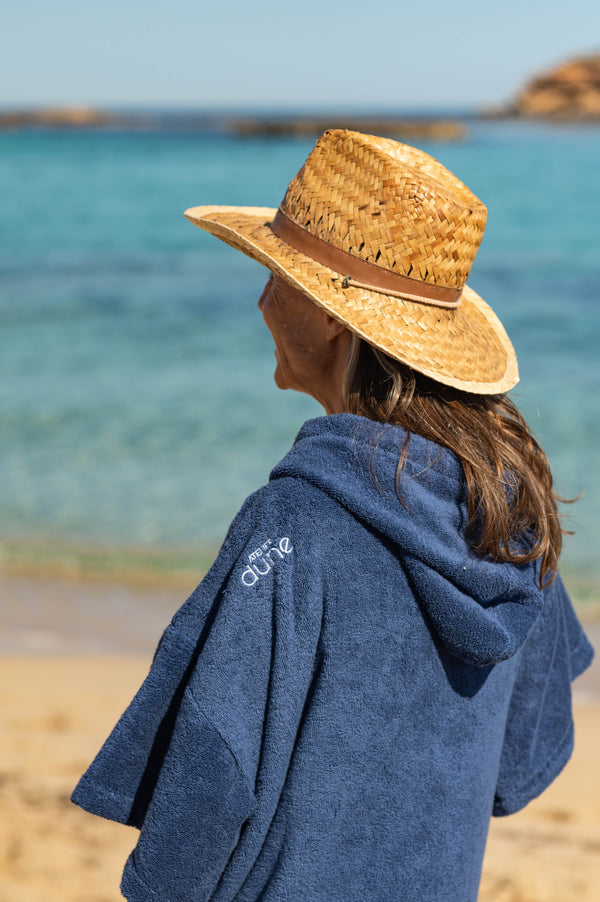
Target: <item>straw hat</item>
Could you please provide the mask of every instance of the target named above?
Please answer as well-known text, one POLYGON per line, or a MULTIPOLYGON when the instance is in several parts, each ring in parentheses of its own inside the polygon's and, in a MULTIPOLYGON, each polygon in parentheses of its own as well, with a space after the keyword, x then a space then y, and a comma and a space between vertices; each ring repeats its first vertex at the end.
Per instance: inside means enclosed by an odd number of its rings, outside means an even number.
POLYGON ((279 209, 257 207, 201 206, 185 210, 186 218, 269 268, 375 347, 441 383, 472 393, 497 394, 512 388, 518 381, 516 354, 505 331, 492 309, 465 283, 483 234, 487 213, 485 206, 461 181, 426 153, 395 141, 346 130, 329 130, 322 136, 289 187, 279 209))

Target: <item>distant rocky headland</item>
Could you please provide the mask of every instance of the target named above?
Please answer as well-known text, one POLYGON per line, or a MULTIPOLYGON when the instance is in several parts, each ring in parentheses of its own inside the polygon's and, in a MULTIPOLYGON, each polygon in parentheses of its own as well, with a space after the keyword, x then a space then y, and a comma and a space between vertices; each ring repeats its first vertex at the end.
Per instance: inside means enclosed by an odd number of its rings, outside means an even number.
POLYGON ((501 118, 510 117, 529 118, 579 122, 586 121, 600 121, 600 53, 581 57, 568 61, 535 76, 525 85, 513 102, 497 110, 489 112, 488 116, 501 118))
POLYGON ((17 130, 32 128, 71 129, 177 130, 204 131, 217 131, 239 137, 261 136, 266 137, 316 137, 329 128, 346 128, 395 138, 411 140, 453 141, 462 140, 466 135, 466 126, 456 119, 419 117, 415 118, 358 116, 350 114, 314 115, 266 115, 240 117, 217 114, 170 112, 155 113, 143 112, 119 113, 84 107, 66 107, 49 109, 0 111, 0 129, 17 130))

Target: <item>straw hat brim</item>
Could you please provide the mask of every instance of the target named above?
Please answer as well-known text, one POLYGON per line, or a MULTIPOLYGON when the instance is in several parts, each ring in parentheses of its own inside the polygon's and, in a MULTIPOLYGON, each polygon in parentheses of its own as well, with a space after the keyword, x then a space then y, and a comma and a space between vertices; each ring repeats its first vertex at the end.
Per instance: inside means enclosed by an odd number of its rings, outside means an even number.
POLYGON ((501 323, 491 308, 468 286, 464 286, 460 305, 452 310, 407 300, 352 286, 342 288, 343 273, 336 273, 299 252, 275 235, 269 225, 277 212, 275 208, 219 206, 200 206, 187 209, 184 215, 195 225, 209 232, 263 265, 309 296, 313 302, 377 348, 437 381, 467 392, 482 394, 500 394, 514 387, 519 379, 515 351, 501 323))

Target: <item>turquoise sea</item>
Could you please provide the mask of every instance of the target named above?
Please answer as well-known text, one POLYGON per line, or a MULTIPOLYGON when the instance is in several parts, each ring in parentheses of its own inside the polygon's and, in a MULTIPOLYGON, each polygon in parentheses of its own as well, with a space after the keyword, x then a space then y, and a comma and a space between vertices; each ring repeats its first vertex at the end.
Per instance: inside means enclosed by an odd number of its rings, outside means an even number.
MULTIPOLYGON (((272 382, 273 346, 256 306, 267 271, 186 222, 181 213, 187 206, 205 203, 277 206, 289 181, 315 142, 290 139, 240 139, 217 134, 168 131, 146 133, 33 131, 0 134, 0 308, 2 344, 0 359, 0 537, 5 556, 33 562, 100 551, 108 557, 153 556, 167 569, 182 561, 202 569, 213 554, 244 497, 267 479, 270 468, 285 453, 304 419, 321 414, 320 406, 305 396, 277 390, 272 382)), ((422 144, 480 195, 489 208, 488 228, 469 283, 495 307, 515 344, 522 380, 513 393, 552 460, 558 490, 569 497, 584 492, 580 502, 565 509, 575 535, 566 539, 564 565, 576 594, 590 595, 600 576, 600 350, 600 128, 471 121, 468 140, 455 144, 422 144)))

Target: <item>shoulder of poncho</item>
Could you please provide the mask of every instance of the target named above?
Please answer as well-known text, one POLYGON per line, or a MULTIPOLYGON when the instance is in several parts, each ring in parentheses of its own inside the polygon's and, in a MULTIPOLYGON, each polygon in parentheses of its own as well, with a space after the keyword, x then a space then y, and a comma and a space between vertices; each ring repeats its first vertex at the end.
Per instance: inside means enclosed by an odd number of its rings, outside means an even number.
POLYGON ((300 522, 309 514, 314 515, 314 511, 324 506, 329 506, 334 502, 323 490, 312 484, 301 476, 287 475, 271 480, 253 493, 247 498, 238 516, 242 515, 248 519, 259 516, 264 516, 274 520, 288 520, 292 522, 300 522))
POLYGON ((343 516, 342 510, 332 497, 301 477, 287 476, 270 481, 248 496, 230 527, 222 547, 221 553, 225 552, 229 556, 240 557, 248 545, 261 539, 269 532, 268 539, 275 535, 300 534, 316 537, 315 524, 318 517, 332 511, 334 516, 343 516))

